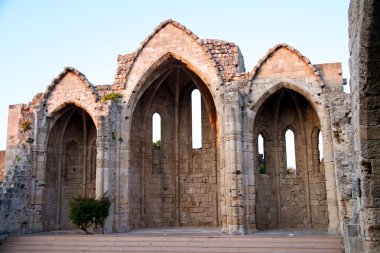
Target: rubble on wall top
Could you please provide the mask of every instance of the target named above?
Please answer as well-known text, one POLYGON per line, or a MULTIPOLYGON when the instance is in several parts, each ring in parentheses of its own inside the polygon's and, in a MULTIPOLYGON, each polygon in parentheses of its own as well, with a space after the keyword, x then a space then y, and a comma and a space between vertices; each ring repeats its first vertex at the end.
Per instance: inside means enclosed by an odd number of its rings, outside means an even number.
POLYGON ((203 50, 210 52, 217 64, 217 66, 220 72, 223 73, 223 78, 226 82, 232 80, 235 74, 246 71, 243 62, 239 63, 239 58, 242 57, 238 47, 235 43, 225 41, 221 40, 211 39, 202 39, 201 41, 203 50))

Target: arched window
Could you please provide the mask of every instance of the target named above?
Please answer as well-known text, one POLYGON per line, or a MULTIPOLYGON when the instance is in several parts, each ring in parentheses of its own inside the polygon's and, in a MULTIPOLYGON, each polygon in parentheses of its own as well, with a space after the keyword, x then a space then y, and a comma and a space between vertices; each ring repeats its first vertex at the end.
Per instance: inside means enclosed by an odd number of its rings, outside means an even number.
POLYGON ((202 128, 201 101, 201 95, 198 89, 196 89, 192 91, 191 96, 191 103, 192 123, 192 148, 194 149, 201 148, 202 146, 202 128))
POLYGON ((319 161, 321 161, 323 157, 323 141, 321 131, 319 131, 318 136, 318 157, 319 161))
POLYGON ((262 135, 261 133, 258 137, 258 164, 259 174, 264 174, 266 173, 265 162, 265 155, 264 144, 265 140, 262 135))
POLYGON ((162 148, 161 147, 161 117, 158 113, 154 113, 152 117, 152 144, 153 148, 158 149, 162 148))
POLYGON ((290 129, 288 129, 285 133, 285 140, 286 146, 285 144, 286 162, 286 170, 287 174, 296 174, 296 164, 295 145, 295 136, 292 130, 290 129))
POLYGON ((315 126, 312 130, 311 139, 311 149, 313 169, 313 173, 319 173, 321 170, 321 160, 323 157, 323 147, 321 131, 320 131, 319 127, 315 126))

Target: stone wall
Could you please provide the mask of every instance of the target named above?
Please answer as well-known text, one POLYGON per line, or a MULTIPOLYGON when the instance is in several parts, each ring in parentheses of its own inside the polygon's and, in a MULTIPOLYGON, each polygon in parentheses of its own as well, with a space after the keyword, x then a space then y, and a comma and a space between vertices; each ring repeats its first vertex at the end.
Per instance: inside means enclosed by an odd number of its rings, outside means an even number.
POLYGON ((32 135, 30 129, 33 125, 31 123, 30 127, 22 127, 24 122, 33 122, 29 109, 26 105, 18 104, 9 107, 8 116, 8 129, 5 171, 4 180, 0 185, 0 233, 26 233, 34 231, 33 227, 35 223, 33 215, 34 211, 28 203, 32 195, 33 183, 31 179, 32 177, 31 163, 32 159, 31 145, 30 144, 32 135))
POLYGON ((45 183, 45 193, 43 197, 44 208, 43 210, 44 230, 57 229, 74 228, 73 224, 68 220, 68 212, 69 202, 72 197, 80 196, 85 197, 95 197, 96 146, 93 148, 96 141, 96 129, 90 116, 84 110, 74 107, 68 109, 59 119, 56 123, 50 134, 47 149, 47 165, 45 183))
POLYGON ((217 170, 216 165, 217 161, 216 152, 216 140, 215 131, 210 122, 209 114, 203 101, 201 106, 202 124, 202 147, 196 149, 192 148, 191 133, 191 116, 189 108, 191 106, 190 95, 188 98, 183 100, 185 103, 183 112, 188 112, 181 115, 180 126, 181 131, 180 136, 180 142, 184 141, 180 148, 180 167, 179 171, 180 187, 180 224, 183 226, 213 226, 220 225, 217 221, 218 217, 217 200, 217 170))
POLYGON ((132 120, 132 141, 133 145, 132 154, 134 167, 132 173, 131 183, 135 185, 132 195, 131 213, 132 227, 147 227, 188 226, 216 226, 218 214, 217 205, 217 180, 216 163, 217 163, 215 122, 212 121, 211 112, 208 106, 213 104, 206 100, 208 95, 204 93, 201 105, 202 147, 198 149, 192 148, 191 109, 191 92, 198 87, 202 93, 205 85, 200 82, 195 84, 193 79, 188 77, 193 74, 187 71, 174 66, 166 69, 158 79, 155 84, 146 90, 136 108, 132 120), (161 117, 161 145, 159 150, 152 147, 152 115, 157 112, 161 117))
POLYGON ((352 117, 354 154, 355 160, 352 162, 355 169, 355 206, 353 218, 346 224, 345 239, 345 244, 348 252, 359 252, 361 247, 361 243, 363 243, 365 252, 378 252, 380 248, 380 187, 380 174, 379 170, 380 158, 379 152, 380 142, 380 85, 379 69, 380 63, 380 46, 379 48, 380 34, 379 30, 380 24, 380 5, 378 1, 370 0, 362 1, 351 1, 349 11, 349 29, 350 71, 350 82, 352 93, 352 117))
MULTIPOLYGON (((254 127, 255 144, 257 145, 257 137, 260 133, 264 138, 265 173, 261 174, 259 170, 255 169, 256 179, 256 194, 257 200, 256 205, 257 229, 290 228, 312 228, 322 230, 328 229, 328 216, 324 170, 318 158, 309 159, 313 153, 318 153, 318 134, 311 135, 315 129, 320 129, 319 119, 312 107, 301 95, 286 89, 282 89, 270 97, 264 103, 258 114, 254 127), (289 174, 286 165, 286 153, 291 151, 285 150, 286 144, 285 133, 286 129, 291 129, 295 135, 296 166, 295 174, 289 174)), ((256 168, 258 168, 256 159, 256 168)))

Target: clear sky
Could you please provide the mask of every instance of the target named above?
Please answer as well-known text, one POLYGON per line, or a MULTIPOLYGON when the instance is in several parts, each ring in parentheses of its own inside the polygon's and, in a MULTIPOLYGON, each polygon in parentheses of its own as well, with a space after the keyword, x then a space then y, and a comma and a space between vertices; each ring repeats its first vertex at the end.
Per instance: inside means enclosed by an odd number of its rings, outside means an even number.
POLYGON ((284 42, 293 46, 310 59, 313 64, 333 62, 343 62, 343 76, 348 78, 348 20, 347 16, 349 0, 321 0, 317 1, 305 0, 217 0, 213 1, 199 0, 152 0, 148 1, 78 0, 23 0, 0 0, 0 149, 5 149, 8 104, 28 103, 36 93, 43 92, 53 79, 67 66, 72 66, 84 74, 92 84, 111 84, 114 79, 117 55, 134 51, 159 23, 169 18, 178 21, 202 38, 214 38, 237 43, 244 55, 246 70, 250 71, 272 46, 284 42))

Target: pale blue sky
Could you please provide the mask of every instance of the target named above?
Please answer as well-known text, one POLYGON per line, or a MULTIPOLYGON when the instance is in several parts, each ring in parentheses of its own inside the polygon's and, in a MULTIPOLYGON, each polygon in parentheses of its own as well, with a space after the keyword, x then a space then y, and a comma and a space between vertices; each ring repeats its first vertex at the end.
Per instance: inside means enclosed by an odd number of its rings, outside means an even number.
POLYGON ((5 149, 8 104, 28 103, 36 93, 43 92, 53 79, 67 66, 72 66, 85 74, 92 84, 112 84, 116 68, 116 59, 118 54, 124 54, 135 50, 160 22, 170 18, 182 23, 200 37, 226 40, 238 44, 244 56, 247 71, 250 71, 272 46, 284 42, 293 46, 310 59, 312 63, 343 62, 343 77, 349 77, 348 68, 348 54, 347 15, 349 0, 292 0, 285 1, 279 0, 246 0, 188 1, 180 0, 142 1, 58 0, 52 1, 33 0, 0 0, 0 85, 1 89, 0 110, 0 149, 5 149))

